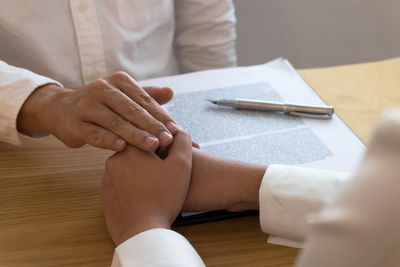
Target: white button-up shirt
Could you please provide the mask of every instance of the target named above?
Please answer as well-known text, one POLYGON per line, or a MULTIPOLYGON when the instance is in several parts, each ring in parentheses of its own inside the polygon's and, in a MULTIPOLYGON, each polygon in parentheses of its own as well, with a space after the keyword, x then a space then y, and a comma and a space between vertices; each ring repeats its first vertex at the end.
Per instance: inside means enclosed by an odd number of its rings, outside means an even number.
POLYGON ((56 1, 38 0, 0 1, 0 141, 16 144, 20 143, 16 125, 16 119, 21 106, 34 89, 44 84, 58 82, 68 88, 78 88, 97 78, 103 77, 120 70, 127 72, 138 80, 154 77, 213 68, 228 67, 236 65, 236 56, 234 47, 235 33, 235 23, 234 8, 231 0, 116 0, 112 1, 100 0, 62 0, 56 1))

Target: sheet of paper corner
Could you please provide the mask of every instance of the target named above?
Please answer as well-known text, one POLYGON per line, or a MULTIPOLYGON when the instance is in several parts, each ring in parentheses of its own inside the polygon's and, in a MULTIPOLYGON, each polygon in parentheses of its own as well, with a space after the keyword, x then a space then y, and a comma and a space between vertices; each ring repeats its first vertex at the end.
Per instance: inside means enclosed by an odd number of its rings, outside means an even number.
MULTIPOLYGON (((210 79, 213 84, 213 88, 221 88, 245 83, 251 81, 255 83, 265 81, 271 83, 272 87, 276 88, 283 99, 288 102, 321 105, 326 104, 301 77, 287 59, 279 58, 261 65, 204 71, 199 72, 140 81, 141 85, 151 85, 168 86, 173 87, 176 93, 192 92, 202 90, 210 89, 210 79), (229 76, 229 79, 221 79, 221 76, 229 76), (265 71, 265 76, 259 73, 265 71), (281 87, 283 83, 286 87, 281 87), (190 87, 186 86, 189 82, 190 87)), ((355 170, 361 160, 365 150, 365 146, 351 131, 335 114, 332 119, 324 122, 313 119, 302 119, 310 128, 322 130, 327 125, 331 125, 330 129, 338 129, 338 132, 325 130, 323 135, 319 134, 318 137, 331 149, 333 154, 345 155, 348 154, 347 148, 343 151, 338 150, 336 146, 331 144, 337 144, 337 133, 340 132, 342 138, 341 142, 345 144, 350 142, 356 148, 352 155, 355 160, 345 162, 341 160, 326 165, 326 160, 323 162, 312 162, 302 166, 317 168, 329 169, 349 172, 355 170), (339 170, 330 166, 340 166, 339 170)), ((293 247, 301 248, 303 243, 270 235, 267 241, 269 243, 293 247)))

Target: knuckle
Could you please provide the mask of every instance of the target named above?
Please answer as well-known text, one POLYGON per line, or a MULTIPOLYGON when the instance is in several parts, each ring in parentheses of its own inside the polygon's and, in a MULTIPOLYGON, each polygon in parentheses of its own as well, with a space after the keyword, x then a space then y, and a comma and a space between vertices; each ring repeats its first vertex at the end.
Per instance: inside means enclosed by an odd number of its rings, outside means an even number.
POLYGON ((118 71, 114 73, 109 77, 113 80, 128 81, 132 80, 131 79, 131 78, 129 74, 123 71, 118 71))
POLYGON ((146 111, 140 108, 135 111, 132 111, 128 116, 130 121, 136 125, 141 126, 147 126, 150 124, 150 120, 149 116, 150 116, 146 111))
POLYGON ((153 119, 148 116, 147 116, 143 118, 144 131, 145 130, 146 130, 156 135, 163 131, 167 131, 167 128, 161 123, 156 120, 153 119))
POLYGON ((105 92, 111 89, 108 83, 103 79, 99 79, 95 81, 94 81, 91 83, 86 87, 82 98, 87 99, 90 101, 97 100, 98 100, 99 97, 103 96, 104 92, 105 92))
POLYGON ((100 90, 101 90, 105 89, 109 87, 107 81, 101 78, 99 78, 92 82, 91 82, 89 87, 88 88, 92 93, 96 93, 100 90))
POLYGON ((143 112, 139 110, 138 111, 130 114, 128 118, 129 120, 130 121, 136 125, 140 124, 145 120, 144 116, 145 117, 143 112))
POLYGON ((90 130, 89 134, 91 141, 92 144, 96 146, 100 146, 98 145, 102 144, 103 138, 103 134, 97 129, 94 129, 90 130))
POLYGON ((103 91, 101 96, 103 99, 107 99, 111 101, 113 104, 114 105, 119 105, 119 103, 121 100, 121 95, 120 91, 119 91, 114 88, 109 88, 109 90, 105 90, 103 91))
POLYGON ((143 119, 144 126, 150 131, 155 134, 159 133, 162 131, 168 131, 164 124, 158 121, 153 118, 148 114, 143 119))
POLYGON ((153 120, 149 121, 149 127, 158 131, 168 131, 164 124, 163 124, 156 120, 153 120))
POLYGON ((156 118, 161 121, 166 122, 171 120, 165 111, 160 107, 156 108, 152 113, 153 117, 156 118))
POLYGON ((134 103, 132 103, 128 105, 127 109, 127 113, 129 117, 132 117, 141 112, 141 109, 138 104, 134 103))
POLYGON ((156 107, 160 105, 153 99, 153 98, 146 94, 139 94, 138 97, 139 100, 141 104, 142 104, 147 107, 152 106, 156 106, 156 107))
POLYGON ((167 128, 166 128, 164 124, 158 121, 153 119, 149 119, 147 122, 150 129, 154 129, 155 133, 156 132, 166 131, 169 132, 167 128))
POLYGON ((121 128, 123 123, 122 120, 116 117, 112 117, 110 122, 110 126, 112 130, 117 131, 121 128))

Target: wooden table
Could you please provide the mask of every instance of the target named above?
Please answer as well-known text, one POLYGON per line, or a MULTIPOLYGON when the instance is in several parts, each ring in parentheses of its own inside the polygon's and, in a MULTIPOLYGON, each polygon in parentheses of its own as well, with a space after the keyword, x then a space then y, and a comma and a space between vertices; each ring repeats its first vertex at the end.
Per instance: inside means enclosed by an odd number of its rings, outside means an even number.
MULTIPOLYGON (((66 148, 56 140, 51 138, 38 142, 26 141, 23 149, 0 143, 0 266, 110 266, 114 248, 106 230, 99 197, 100 183, 104 161, 110 153, 89 147, 74 150, 66 148)), ((305 79, 327 102, 335 106, 336 111, 364 142, 369 139, 372 127, 383 110, 400 102, 400 60, 394 60, 364 64, 299 71, 305 79)), ((267 237, 260 231, 257 216, 232 220, 178 228, 176 230, 186 236, 198 251, 208 266, 292 266, 298 250, 264 243, 267 237)))

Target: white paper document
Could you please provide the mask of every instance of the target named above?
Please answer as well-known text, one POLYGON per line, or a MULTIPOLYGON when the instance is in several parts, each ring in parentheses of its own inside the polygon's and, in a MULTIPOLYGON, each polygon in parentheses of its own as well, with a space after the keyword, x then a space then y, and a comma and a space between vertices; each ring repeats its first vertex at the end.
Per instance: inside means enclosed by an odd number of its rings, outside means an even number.
POLYGON ((174 100, 164 106, 180 126, 192 134, 192 139, 200 144, 201 149, 220 156, 246 162, 267 165, 272 163, 294 165, 348 172, 354 171, 359 163, 365 151, 365 146, 345 124, 335 115, 329 120, 297 117, 273 112, 242 110, 218 107, 207 101, 207 99, 234 98, 244 98, 261 100, 290 102, 299 104, 324 105, 323 101, 304 81, 287 61, 279 59, 263 65, 206 71, 142 81, 141 85, 150 85, 169 86, 175 90, 174 100))
MULTIPOLYGON (((220 156, 236 160, 265 165, 274 164, 300 165, 307 167, 347 172, 355 171, 365 152, 365 146, 355 134, 335 115, 330 119, 321 119, 297 117, 273 112, 242 110, 217 107, 206 100, 242 98, 272 101, 279 101, 298 104, 311 105, 324 105, 325 103, 299 75, 287 60, 278 59, 266 64, 256 66, 204 71, 200 72, 142 81, 141 85, 150 85, 169 86, 175 90, 175 97, 165 107, 179 125, 192 134, 192 139, 200 144, 201 149, 220 156)), ((270 235, 268 242, 287 246, 300 247, 302 243, 270 235)), ((197 213, 183 213, 183 217, 197 213)))

